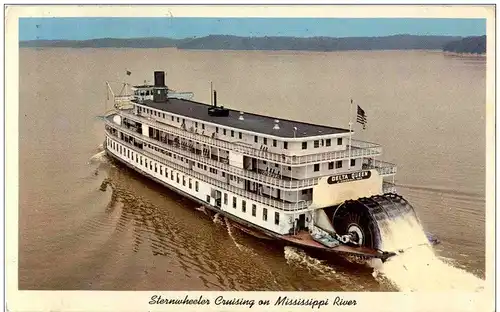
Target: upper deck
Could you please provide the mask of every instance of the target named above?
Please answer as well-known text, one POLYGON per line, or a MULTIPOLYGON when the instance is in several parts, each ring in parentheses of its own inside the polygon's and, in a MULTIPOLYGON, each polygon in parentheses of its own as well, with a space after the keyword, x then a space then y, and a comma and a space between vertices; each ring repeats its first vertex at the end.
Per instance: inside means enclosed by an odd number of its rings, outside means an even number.
POLYGON ((312 124, 304 122, 284 119, 245 112, 229 109, 229 116, 209 116, 208 109, 214 106, 198 102, 182 99, 170 98, 164 102, 157 102, 150 100, 141 101, 136 103, 183 117, 190 118, 231 128, 267 135, 286 138, 301 138, 339 134, 348 134, 350 130, 339 128, 312 124))

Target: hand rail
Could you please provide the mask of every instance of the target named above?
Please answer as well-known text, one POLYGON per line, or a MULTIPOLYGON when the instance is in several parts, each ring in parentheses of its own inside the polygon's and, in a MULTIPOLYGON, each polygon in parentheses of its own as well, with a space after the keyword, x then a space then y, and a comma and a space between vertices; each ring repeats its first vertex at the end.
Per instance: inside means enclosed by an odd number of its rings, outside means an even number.
MULTIPOLYGON (((164 165, 179 171, 205 182, 218 187, 263 204, 285 211, 296 211, 309 208, 308 207, 313 201, 302 201, 295 203, 286 203, 255 194, 221 181, 212 178, 165 159, 144 150, 138 148, 124 141, 120 141, 119 143, 128 147, 138 153, 148 157, 164 165)), ((106 130, 105 131, 106 134, 111 137, 117 137, 106 130)))
POLYGON ((147 118, 124 111, 118 113, 132 120, 145 123, 156 127, 166 132, 195 141, 212 146, 234 151, 260 159, 271 161, 284 165, 300 165, 337 160, 363 157, 368 156, 377 156, 381 154, 382 150, 380 145, 364 141, 352 140, 351 145, 351 151, 347 145, 346 150, 338 151, 334 151, 308 155, 290 156, 283 154, 278 154, 247 147, 199 134, 194 133, 177 128, 161 122, 157 120, 152 116, 147 118), (352 143, 357 144, 359 145, 352 145, 352 143))
POLYGON ((378 160, 371 158, 365 158, 363 161, 362 168, 365 169, 376 169, 382 177, 383 176, 388 176, 395 175, 397 172, 397 166, 394 164, 387 162, 378 160))
MULTIPOLYGON (((113 127, 116 127, 125 133, 134 137, 138 140, 154 144, 162 148, 181 155, 187 158, 210 165, 231 174, 245 177, 254 182, 265 184, 272 187, 284 190, 300 190, 311 187, 317 184, 320 178, 311 178, 299 180, 291 180, 289 181, 253 172, 239 168, 205 157, 192 153, 181 148, 178 148, 174 146, 139 134, 125 127, 119 126, 106 119, 105 123, 113 127)), ((155 155, 156 151, 150 151, 155 155)))

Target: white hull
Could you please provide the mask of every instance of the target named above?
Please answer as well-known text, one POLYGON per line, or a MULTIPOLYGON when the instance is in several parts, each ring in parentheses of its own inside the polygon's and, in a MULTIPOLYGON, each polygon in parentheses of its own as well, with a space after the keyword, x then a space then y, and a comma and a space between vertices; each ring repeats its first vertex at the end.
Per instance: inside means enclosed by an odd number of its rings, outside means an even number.
MULTIPOLYGON (((106 134, 105 149, 113 156, 144 176, 152 179, 170 188, 175 191, 196 201, 208 207, 222 212, 227 215, 236 217, 236 218, 265 231, 280 235, 290 234, 296 215, 292 212, 283 211, 267 205, 253 201, 252 200, 233 193, 206 182, 199 180, 173 168, 166 161, 162 163, 135 150, 110 135, 106 134), (220 207, 218 207, 215 200, 212 196, 214 188, 221 192, 221 200, 220 207), (275 213, 279 213, 279 221, 277 225, 275 221, 275 213), (263 212, 267 208, 267 220, 265 220, 263 212), (236 198, 236 207, 233 207, 233 198, 236 198), (245 212, 242 206, 243 201, 245 201, 245 212), (255 217, 253 214, 253 208, 255 204, 255 217), (227 193, 227 202, 224 200, 225 196, 227 193), (142 156, 142 166, 140 160, 142 156)), ((309 215, 305 219, 310 220, 309 215)))

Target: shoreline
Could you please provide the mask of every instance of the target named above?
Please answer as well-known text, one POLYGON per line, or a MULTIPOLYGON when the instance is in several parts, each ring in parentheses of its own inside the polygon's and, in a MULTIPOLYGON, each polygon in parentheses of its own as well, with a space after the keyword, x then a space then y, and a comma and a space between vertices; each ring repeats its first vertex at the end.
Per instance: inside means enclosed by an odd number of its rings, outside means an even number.
POLYGON ((445 56, 451 56, 469 58, 486 58, 487 54, 485 53, 479 54, 462 52, 458 52, 442 51, 445 56))

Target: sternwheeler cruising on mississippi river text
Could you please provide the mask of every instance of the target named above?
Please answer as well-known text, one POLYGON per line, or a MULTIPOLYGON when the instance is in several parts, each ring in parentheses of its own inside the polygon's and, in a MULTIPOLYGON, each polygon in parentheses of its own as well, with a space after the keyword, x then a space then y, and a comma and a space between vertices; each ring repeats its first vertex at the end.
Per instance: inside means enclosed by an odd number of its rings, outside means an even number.
MULTIPOLYGON (((105 115, 105 150, 109 156, 145 176, 193 200, 213 212, 222 215, 238 224, 241 229, 270 238, 279 239, 291 244, 365 258, 379 258, 384 261, 397 253, 393 250, 383 250, 382 241, 384 226, 389 220, 415 213, 411 205, 394 190, 395 165, 374 159, 383 153, 380 145, 352 139, 352 130, 271 117, 233 110, 217 105, 216 91, 212 91, 212 104, 206 104, 192 101, 193 94, 189 92, 176 92, 165 86, 165 72, 154 71, 154 85, 135 86, 133 95, 114 96, 114 109, 105 115)), ((363 123, 364 112, 358 108, 358 116, 363 123)))

